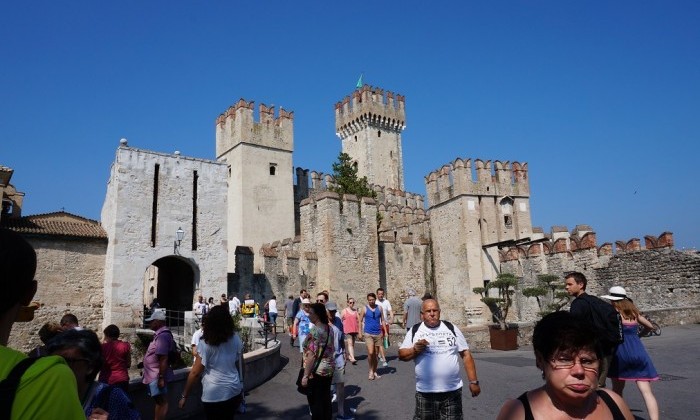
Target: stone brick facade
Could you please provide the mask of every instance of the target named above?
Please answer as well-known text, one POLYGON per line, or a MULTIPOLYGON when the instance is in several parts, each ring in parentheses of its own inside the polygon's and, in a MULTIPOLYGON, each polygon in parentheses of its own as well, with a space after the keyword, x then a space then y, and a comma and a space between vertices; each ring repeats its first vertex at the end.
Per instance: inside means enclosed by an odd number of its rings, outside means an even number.
POLYGON ((25 237, 34 248, 37 254, 37 272, 35 277, 38 283, 38 289, 34 299, 42 305, 35 313, 34 321, 24 323, 15 323, 10 337, 9 346, 22 351, 28 351, 42 344, 37 334, 38 330, 47 322, 59 322, 64 314, 71 313, 77 316, 82 326, 98 331, 102 331, 104 296, 102 292, 107 241, 98 239, 81 239, 47 236, 29 235, 25 237))

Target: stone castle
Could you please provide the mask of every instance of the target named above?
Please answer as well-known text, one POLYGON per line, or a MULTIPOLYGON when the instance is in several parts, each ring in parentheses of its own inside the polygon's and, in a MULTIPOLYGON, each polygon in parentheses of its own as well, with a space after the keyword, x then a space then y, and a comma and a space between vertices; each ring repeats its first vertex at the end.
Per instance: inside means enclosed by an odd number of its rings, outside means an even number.
MULTIPOLYGON (((260 104, 256 120, 253 103, 241 99, 216 119, 216 161, 137 149, 122 140, 112 165, 100 223, 63 212, 21 218, 21 196, 9 183, 12 171, 4 166, 3 203, 8 202, 0 224, 24 233, 36 247, 40 257, 40 309, 34 322, 24 328, 29 337, 42 323, 70 310, 97 329, 112 322, 126 329, 141 324, 143 308, 156 297, 166 309, 190 310, 196 295, 251 294, 256 300, 297 294, 301 288, 330 291, 331 299, 342 304, 348 296, 364 301, 365 294, 383 286, 395 308, 400 310, 409 288, 434 293, 441 303, 444 318, 464 326, 489 324, 491 314, 471 288, 487 285, 501 272, 512 272, 520 278, 520 288, 535 284, 537 274, 557 274, 573 270, 582 271, 590 278, 589 289, 596 295, 614 284, 626 287, 644 310, 669 310, 668 322, 700 321, 700 255, 674 250, 672 233, 645 237, 644 248, 639 239, 598 246, 593 229, 582 224, 575 228, 553 227, 549 233, 531 225, 528 163, 458 158, 425 176, 426 195, 404 191, 402 133, 406 124, 405 97, 366 84, 335 105, 336 133, 360 175, 368 177, 377 198, 341 197, 328 189, 335 182, 329 174, 293 167, 293 112, 260 104)), ((537 306, 534 299, 517 295, 512 322, 529 322, 536 318, 537 306)))

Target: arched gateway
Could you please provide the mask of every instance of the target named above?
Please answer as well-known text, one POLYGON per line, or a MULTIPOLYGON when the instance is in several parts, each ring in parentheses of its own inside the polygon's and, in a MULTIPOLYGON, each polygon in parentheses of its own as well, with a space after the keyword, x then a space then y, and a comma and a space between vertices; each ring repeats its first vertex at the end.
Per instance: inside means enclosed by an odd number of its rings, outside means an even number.
POLYGON ((176 311, 191 311, 194 292, 199 281, 199 268, 192 261, 180 256, 173 255, 160 258, 151 264, 144 273, 144 306, 149 306, 156 298, 161 307, 176 311))

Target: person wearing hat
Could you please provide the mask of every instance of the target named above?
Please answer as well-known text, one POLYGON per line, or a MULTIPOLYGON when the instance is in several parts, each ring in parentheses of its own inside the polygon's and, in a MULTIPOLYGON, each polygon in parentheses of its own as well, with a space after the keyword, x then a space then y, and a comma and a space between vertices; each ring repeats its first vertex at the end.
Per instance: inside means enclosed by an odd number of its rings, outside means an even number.
POLYGON ((641 315, 640 311, 628 296, 626 290, 619 286, 614 286, 609 289, 609 294, 601 297, 610 301, 622 317, 624 340, 617 348, 611 362, 608 375, 612 379, 613 391, 622 396, 626 381, 634 381, 643 397, 650 420, 657 420, 659 416, 659 410, 657 401, 651 389, 651 382, 660 380, 653 364, 638 335, 638 324, 648 328, 654 328, 650 321, 641 315))
POLYGON ((311 303, 310 299, 307 297, 301 300, 300 308, 298 312, 295 317, 294 325, 293 326, 292 341, 298 337, 299 339, 299 344, 300 352, 303 353, 303 345, 304 340, 308 334, 310 329, 311 322, 309 316, 309 311, 311 303))
POLYGON ((143 378, 142 383, 146 384, 148 395, 152 397, 155 403, 155 420, 165 419, 168 411, 167 384, 173 377, 173 372, 168 363, 168 356, 171 350, 175 350, 175 344, 172 333, 166 326, 166 316, 164 310, 156 310, 145 321, 149 323, 149 328, 155 332, 153 339, 149 345, 143 360, 143 378))

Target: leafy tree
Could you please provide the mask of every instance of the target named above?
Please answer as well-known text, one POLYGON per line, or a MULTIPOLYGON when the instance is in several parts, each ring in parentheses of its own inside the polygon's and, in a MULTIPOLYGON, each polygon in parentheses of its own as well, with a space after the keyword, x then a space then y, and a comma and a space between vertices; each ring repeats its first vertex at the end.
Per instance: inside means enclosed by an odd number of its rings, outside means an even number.
POLYGON ((487 305, 491 311, 493 316, 497 320, 501 330, 507 330, 507 325, 506 321, 509 310, 513 302, 514 287, 517 286, 518 280, 514 274, 508 273, 502 273, 498 275, 496 280, 489 283, 487 288, 483 287, 479 287, 473 288, 473 292, 481 295, 481 301, 487 305), (491 297, 487 295, 487 290, 494 288, 498 290, 498 297, 491 297))
POLYGON ((366 197, 376 198, 376 192, 371 189, 366 177, 359 178, 357 167, 353 165, 351 157, 342 151, 338 156, 338 160, 332 166, 335 185, 328 189, 341 195, 347 194, 351 194, 355 195, 359 198, 366 197))
POLYGON ((538 281, 536 286, 532 287, 524 288, 522 292, 525 297, 535 297, 539 306, 540 310, 539 314, 541 317, 550 313, 561 310, 568 302, 569 297, 564 288, 564 284, 558 276, 549 274, 541 274, 537 276, 538 281))

